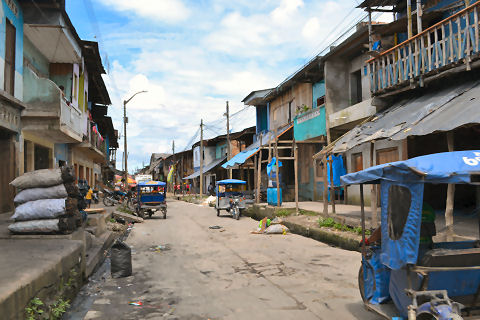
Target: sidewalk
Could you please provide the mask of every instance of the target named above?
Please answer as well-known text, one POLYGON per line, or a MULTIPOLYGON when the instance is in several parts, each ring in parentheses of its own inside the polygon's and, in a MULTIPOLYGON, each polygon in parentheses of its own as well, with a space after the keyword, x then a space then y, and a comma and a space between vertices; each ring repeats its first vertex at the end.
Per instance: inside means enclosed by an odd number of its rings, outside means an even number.
MULTIPOLYGON (((3 319, 25 319, 25 309, 33 298, 39 298, 44 304, 50 304, 61 298, 65 300, 72 299, 80 288, 84 281, 102 259, 106 247, 110 246, 114 239, 112 232, 106 230, 105 221, 110 215, 114 208, 109 208, 107 213, 99 214, 89 214, 89 224, 87 228, 81 227, 71 234, 67 235, 12 235, 7 228, 11 222, 10 217, 12 213, 0 214, 0 247, 2 251, 0 263, 0 313, 3 319), (91 236, 91 232, 86 232, 90 228, 100 233, 98 237, 91 236)), ((101 207, 99 204, 94 207, 101 207)))

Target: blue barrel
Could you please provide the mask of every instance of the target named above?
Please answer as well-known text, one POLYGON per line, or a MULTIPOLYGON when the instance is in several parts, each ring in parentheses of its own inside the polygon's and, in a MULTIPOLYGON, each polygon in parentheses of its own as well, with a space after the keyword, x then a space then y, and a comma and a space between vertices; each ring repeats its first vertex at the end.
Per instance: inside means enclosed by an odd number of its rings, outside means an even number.
MULTIPOLYGON (((277 188, 267 188, 267 202, 268 204, 273 206, 277 206, 277 188)), ((282 190, 283 189, 279 188, 280 198, 280 205, 282 205, 282 190)))

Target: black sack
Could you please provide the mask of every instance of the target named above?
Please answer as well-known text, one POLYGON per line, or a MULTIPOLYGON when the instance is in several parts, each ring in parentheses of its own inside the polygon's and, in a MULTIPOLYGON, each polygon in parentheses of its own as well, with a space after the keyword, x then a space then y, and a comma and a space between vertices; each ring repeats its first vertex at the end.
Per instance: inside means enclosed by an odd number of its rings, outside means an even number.
POLYGON ((118 239, 112 247, 111 252, 111 274, 112 278, 116 278, 127 277, 131 275, 132 273, 131 249, 128 245, 118 239))

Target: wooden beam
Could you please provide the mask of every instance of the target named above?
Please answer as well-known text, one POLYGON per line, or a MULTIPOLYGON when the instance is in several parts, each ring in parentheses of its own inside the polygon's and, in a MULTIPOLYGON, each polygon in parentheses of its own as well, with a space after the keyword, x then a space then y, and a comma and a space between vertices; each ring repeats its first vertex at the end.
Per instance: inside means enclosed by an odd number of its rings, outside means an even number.
POLYGON ((335 215, 336 211, 335 204, 335 191, 333 174, 333 156, 331 156, 332 158, 328 161, 330 165, 330 199, 332 207, 332 211, 335 215))
POLYGON ((327 171, 327 160, 326 155, 324 155, 323 160, 323 185, 324 183, 323 190, 323 205, 324 207, 323 212, 326 217, 328 214, 328 190, 327 171))
MULTIPOLYGON (((257 180, 256 186, 257 184, 256 195, 256 202, 257 204, 260 203, 260 198, 261 178, 261 165, 263 161, 261 160, 262 158, 262 152, 260 149, 259 152, 257 154, 257 171, 256 182, 257 180)), ((262 133, 260 136, 260 145, 262 145, 262 133)))
POLYGON ((295 158, 293 157, 280 157, 277 159, 282 160, 295 160, 295 158))
POLYGON ((313 189, 313 195, 312 200, 315 201, 315 198, 317 194, 317 180, 316 182, 317 174, 317 159, 314 159, 313 162, 313 180, 314 184, 313 189))
POLYGON ((294 166, 295 186, 295 198, 296 208, 296 212, 297 216, 299 214, 298 197, 298 156, 297 154, 298 152, 296 144, 294 139, 293 144, 294 150, 293 148, 294 155, 294 166))
POLYGON ((275 148, 276 166, 276 181, 277 207, 280 207, 280 194, 279 175, 280 171, 279 164, 278 145, 277 130, 275 130, 275 148))
MULTIPOLYGON (((453 234, 454 236, 453 224, 454 198, 455 192, 455 184, 448 184, 447 191, 446 207, 445 214, 445 223, 447 231, 447 241, 453 241, 453 234)), ((447 133, 447 139, 448 151, 450 152, 454 151, 454 135, 452 130, 447 133)))

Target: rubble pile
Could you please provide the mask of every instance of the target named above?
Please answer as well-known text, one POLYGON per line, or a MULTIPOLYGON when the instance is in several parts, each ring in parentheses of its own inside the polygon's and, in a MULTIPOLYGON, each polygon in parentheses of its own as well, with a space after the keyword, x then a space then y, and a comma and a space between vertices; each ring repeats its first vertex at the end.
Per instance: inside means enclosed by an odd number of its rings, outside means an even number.
POLYGON ((70 233, 77 229, 81 224, 82 218, 78 208, 78 201, 80 194, 78 188, 74 183, 75 179, 71 167, 65 167, 58 169, 44 169, 26 173, 9 183, 17 189, 17 194, 14 200, 15 206, 15 211, 12 217, 14 221, 8 228, 12 233, 19 234, 35 234, 70 233))

